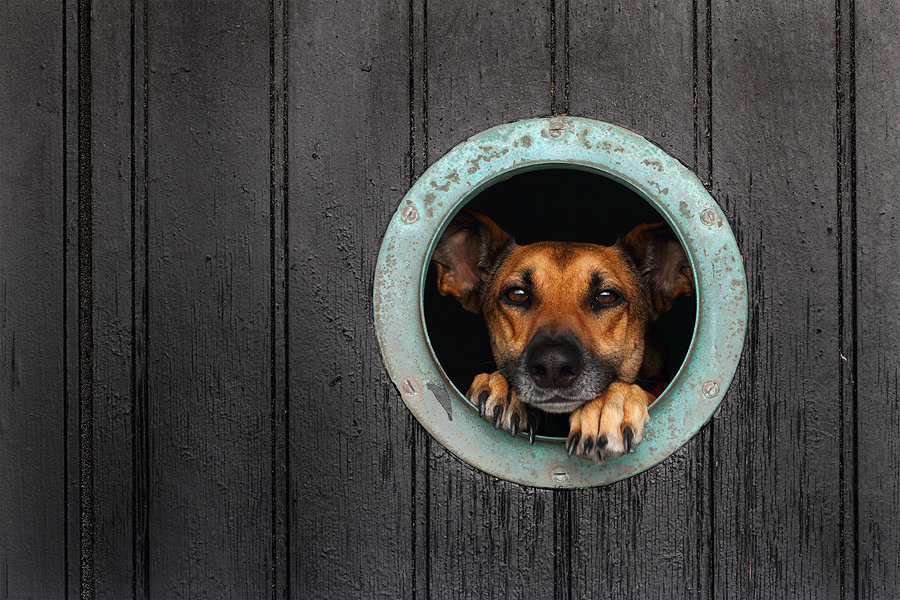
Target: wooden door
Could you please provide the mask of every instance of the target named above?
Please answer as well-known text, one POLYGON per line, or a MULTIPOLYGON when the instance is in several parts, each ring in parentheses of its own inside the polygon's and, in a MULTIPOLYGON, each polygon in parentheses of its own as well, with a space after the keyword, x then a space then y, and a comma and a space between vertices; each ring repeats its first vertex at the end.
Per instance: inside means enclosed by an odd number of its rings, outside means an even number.
POLYGON ((0 7, 0 107, 0 598, 888 598, 900 595, 900 410, 898 376, 900 234, 897 230, 900 18, 893 2, 870 1, 475 2, 106 0, 13 0, 0 7), (425 168, 462 140, 496 124, 553 113, 586 116, 633 129, 691 167, 732 222, 748 275, 751 322, 742 362, 718 416, 688 445, 652 470, 608 487, 576 491, 535 490, 492 478, 449 455, 410 415, 381 365, 372 322, 371 288, 381 235, 407 189, 425 168))

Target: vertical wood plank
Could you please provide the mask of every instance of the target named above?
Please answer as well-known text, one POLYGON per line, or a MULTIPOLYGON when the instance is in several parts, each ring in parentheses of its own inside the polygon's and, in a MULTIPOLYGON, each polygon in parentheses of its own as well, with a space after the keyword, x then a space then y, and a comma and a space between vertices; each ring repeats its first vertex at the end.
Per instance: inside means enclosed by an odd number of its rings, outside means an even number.
MULTIPOLYGON (((430 456, 424 483, 428 497, 428 559, 422 567, 428 574, 428 598, 552 598, 568 576, 561 561, 554 557, 558 537, 568 541, 569 529, 564 523, 557 533, 556 493, 528 488, 489 477, 458 460, 426 435, 416 447, 430 456)), ((475 3, 427 3, 427 102, 428 163, 433 163, 455 145, 479 131, 509 121, 551 114, 555 100, 551 83, 555 57, 562 56, 551 47, 552 6, 538 3, 492 1, 475 3)), ((557 30, 557 46, 564 38, 563 31, 557 30)), ((564 98, 559 93, 556 104, 564 107, 564 98)))
POLYGON ((270 131, 270 244, 271 313, 270 317, 272 366, 271 373, 272 496, 271 501, 272 552, 271 577, 273 599, 289 598, 290 556, 290 544, 291 534, 289 504, 289 398, 287 376, 289 357, 289 332, 287 327, 288 273, 287 223, 288 161, 289 157, 288 118, 288 0, 270 0, 270 131))
POLYGON ((97 598, 135 598, 134 547, 134 473, 133 366, 135 358, 135 293, 132 220, 134 216, 133 130, 132 9, 127 3, 93 0, 92 58, 93 78, 92 127, 93 193, 96 200, 93 211, 94 350, 95 444, 94 494, 95 537, 94 567, 96 575, 95 594, 97 598))
POLYGON ((572 0, 570 11, 570 107, 572 114, 603 120, 636 131, 688 165, 694 165, 694 79, 694 9, 691 1, 657 3, 616 1, 599 6, 587 2, 572 0))
POLYGON ((67 494, 77 491, 77 463, 73 473, 66 456, 69 428, 67 402, 77 402, 77 396, 67 398, 68 379, 77 375, 70 371, 68 336, 77 331, 77 322, 67 322, 67 280, 77 277, 68 263, 67 218, 78 217, 67 204, 67 185, 74 185, 65 166, 73 157, 68 154, 66 84, 65 6, 50 2, 12 2, 0 7, 0 102, 4 111, 0 126, 0 198, 0 330, 0 482, 0 598, 66 597, 72 572, 70 549, 79 547, 77 523, 69 523, 66 506, 67 494))
POLYGON ((570 109, 570 0, 550 0, 551 21, 550 34, 551 80, 551 96, 552 114, 568 114, 570 109))
POLYGON ((839 508, 841 533, 839 542, 842 561, 840 585, 843 598, 858 598, 858 480, 857 441, 858 389, 857 384, 859 355, 857 351, 858 329, 858 283, 856 109, 855 87, 856 77, 856 20, 854 0, 840 0, 835 3, 836 45, 836 134, 838 158, 837 179, 837 195, 838 221, 836 230, 840 256, 838 278, 838 306, 840 322, 841 385, 839 407, 843 428, 839 449, 841 460, 839 467, 841 500, 839 508))
POLYGON ((149 208, 149 132, 150 108, 148 95, 150 78, 149 49, 149 0, 134 0, 132 19, 133 44, 131 61, 133 76, 131 108, 132 112, 132 149, 133 153, 132 174, 132 222, 131 227, 132 245, 131 252, 133 319, 132 328, 133 344, 131 394, 132 403, 131 414, 133 436, 131 442, 132 464, 133 554, 132 558, 134 594, 135 600, 148 598, 150 588, 150 503, 151 491, 150 478, 151 449, 150 442, 150 378, 149 336, 150 322, 149 299, 150 279, 149 208))
POLYGON ((897 207, 900 155, 897 142, 900 131, 900 90, 897 85, 900 60, 900 17, 893 2, 866 0, 855 3, 855 126, 857 227, 853 231, 858 237, 856 282, 858 299, 857 377, 858 395, 856 433, 858 472, 855 480, 858 499, 858 583, 855 591, 858 598, 897 597, 900 593, 900 532, 896 517, 900 511, 900 371, 897 346, 900 335, 897 301, 900 285, 897 274, 900 263, 900 218, 897 207))
POLYGON ((64 5, 64 76, 62 90, 64 105, 65 184, 63 192, 65 231, 65 264, 63 318, 66 329, 63 341, 65 348, 65 399, 66 423, 64 431, 64 450, 66 457, 66 553, 67 570, 66 593, 68 597, 76 597, 91 589, 93 578, 90 571, 90 555, 93 546, 90 508, 84 501, 91 491, 91 455, 87 448, 85 427, 91 425, 92 394, 84 385, 83 374, 90 374, 90 361, 86 355, 92 349, 84 337, 90 328, 88 303, 84 302, 84 295, 92 292, 92 285, 84 280, 86 263, 90 261, 91 247, 87 241, 90 222, 84 203, 89 201, 90 177, 86 169, 89 152, 89 125, 82 118, 90 101, 85 76, 90 61, 81 42, 90 27, 84 19, 86 0, 65 0, 64 5))
MULTIPOLYGON (((428 433, 416 420, 411 412, 407 412, 408 442, 410 449, 411 473, 411 560, 412 600, 431 599, 431 546, 430 508, 431 504, 430 475, 431 440, 428 433)), ((428 144, 429 80, 427 76, 428 66, 428 13, 426 0, 413 1, 409 2, 409 57, 410 145, 409 186, 426 170, 429 159, 428 144)))
POLYGON ((287 309, 288 346, 290 539, 290 591, 293 598, 410 598, 416 594, 416 576, 413 571, 412 483, 408 412, 384 371, 374 335, 371 294, 375 264, 384 230, 409 182, 410 134, 409 12, 407 4, 380 0, 373 2, 290 3, 288 18, 288 120, 287 263, 289 267, 287 309))
POLYGON ((717 1, 712 3, 713 74, 712 119, 714 193, 733 223, 749 277, 750 321, 747 344, 733 389, 715 423, 715 598, 818 598, 841 596, 841 445, 843 420, 839 402, 842 390, 838 288, 839 257, 837 191, 835 4, 831 2, 773 3, 717 1))
POLYGON ((427 4, 427 34, 428 137, 429 165, 457 144, 478 132, 506 122, 551 114, 552 110, 550 27, 552 14, 549 5, 519 1, 510 3, 490 1, 477 3, 427 4))
POLYGON ((148 15, 149 51, 148 259, 149 469, 149 596, 170 598, 219 597, 265 597, 271 593, 272 471, 270 300, 270 14, 268 2, 218 4, 213 11, 204 1, 173 1, 151 4, 148 15))
MULTIPOLYGON (((709 509, 709 436, 706 430, 662 464, 631 479, 607 487, 578 493, 573 496, 572 581, 571 598, 644 597, 675 598, 709 598, 710 523, 705 517, 709 509)), ((695 124, 702 106, 698 99, 698 52, 705 47, 705 40, 697 36, 698 21, 706 21, 691 1, 667 3, 612 2, 601 7, 585 2, 572 2, 570 29, 571 109, 574 114, 603 120, 634 130, 695 169, 707 170, 698 160, 698 152, 705 154, 705 139, 697 135, 695 124)))

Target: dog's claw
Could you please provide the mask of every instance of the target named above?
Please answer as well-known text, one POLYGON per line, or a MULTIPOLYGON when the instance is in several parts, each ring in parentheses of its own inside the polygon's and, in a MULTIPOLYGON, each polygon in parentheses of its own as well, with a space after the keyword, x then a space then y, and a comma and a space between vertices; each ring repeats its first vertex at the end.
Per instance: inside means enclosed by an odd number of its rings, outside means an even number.
POLYGON ((519 414, 516 413, 512 415, 510 431, 513 437, 517 436, 519 432, 519 427, 521 418, 519 414))
POLYGON ((533 415, 529 415, 528 420, 527 429, 529 440, 530 445, 534 444, 535 437, 536 423, 536 419, 533 415))
POLYGON ((653 396, 635 384, 628 384, 621 382, 613 382, 604 394, 588 402, 571 413, 569 420, 571 437, 581 436, 582 450, 578 453, 578 457, 595 462, 613 460, 631 451, 642 442, 643 426, 649 421, 647 408, 653 396))
POLYGON ((583 453, 585 454, 589 454, 592 450, 594 446, 594 440, 589 437, 585 440, 584 444, 584 448, 583 453))
POLYGON ((580 433, 576 433, 570 437, 568 444, 567 451, 569 456, 572 456, 580 440, 580 433))
POLYGON ((493 416, 493 424, 495 429, 499 429, 502 414, 503 410, 502 406, 498 406, 494 409, 493 416))
POLYGON ((479 416, 484 417, 485 413, 486 402, 489 395, 489 391, 485 390, 479 395, 478 400, 478 404, 479 416))

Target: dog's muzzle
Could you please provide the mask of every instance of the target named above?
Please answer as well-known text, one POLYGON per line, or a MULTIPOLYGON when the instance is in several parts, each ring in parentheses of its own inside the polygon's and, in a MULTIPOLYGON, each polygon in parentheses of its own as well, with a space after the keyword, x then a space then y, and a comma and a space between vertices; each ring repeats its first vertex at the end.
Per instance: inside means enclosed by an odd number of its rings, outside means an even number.
POLYGON ((598 359, 588 355, 579 339, 572 332, 554 335, 545 332, 538 332, 529 343, 515 367, 511 377, 506 376, 521 400, 546 412, 555 413, 571 412, 586 402, 600 395, 615 378, 615 370, 598 359))

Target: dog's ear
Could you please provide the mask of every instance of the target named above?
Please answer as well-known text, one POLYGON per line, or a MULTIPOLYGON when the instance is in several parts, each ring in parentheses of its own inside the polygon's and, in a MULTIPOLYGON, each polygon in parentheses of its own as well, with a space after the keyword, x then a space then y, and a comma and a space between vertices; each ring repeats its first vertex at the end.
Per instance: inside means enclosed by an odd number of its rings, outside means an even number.
POLYGON ((483 215, 464 209, 452 221, 440 239, 432 257, 437 269, 437 288, 442 295, 450 295, 457 299, 465 309, 475 313, 480 313, 480 295, 482 286, 487 275, 493 268, 498 260, 513 243, 511 237, 491 220, 483 215))
POLYGON ((693 275, 685 252, 671 228, 664 222, 638 225, 622 239, 617 244, 634 262, 650 297, 654 318, 669 310, 676 299, 681 296, 691 296, 694 290, 693 275))

